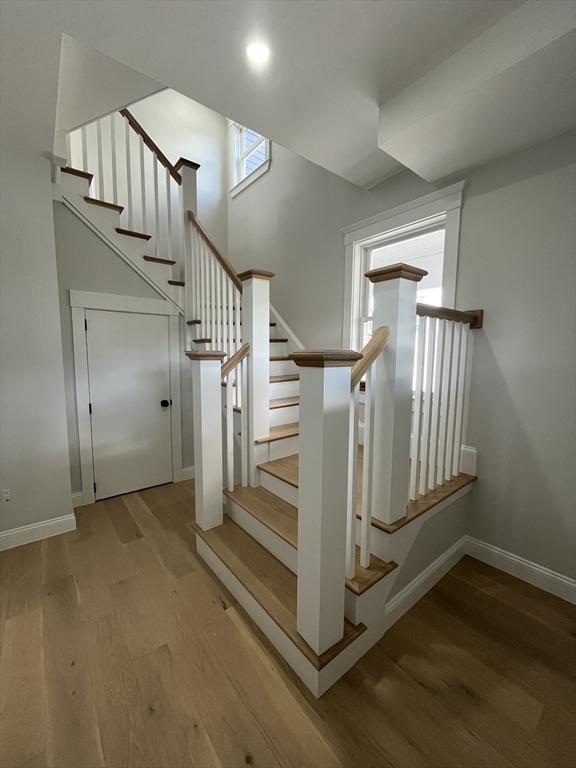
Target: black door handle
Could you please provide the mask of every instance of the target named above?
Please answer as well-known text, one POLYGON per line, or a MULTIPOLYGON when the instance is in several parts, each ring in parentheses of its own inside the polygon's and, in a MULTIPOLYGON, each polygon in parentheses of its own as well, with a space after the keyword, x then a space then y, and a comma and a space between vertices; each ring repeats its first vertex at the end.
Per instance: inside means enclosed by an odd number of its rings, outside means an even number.
POLYGON ((164 399, 162 400, 161 401, 161 405, 164 409, 165 408, 169 407, 171 401, 164 399))

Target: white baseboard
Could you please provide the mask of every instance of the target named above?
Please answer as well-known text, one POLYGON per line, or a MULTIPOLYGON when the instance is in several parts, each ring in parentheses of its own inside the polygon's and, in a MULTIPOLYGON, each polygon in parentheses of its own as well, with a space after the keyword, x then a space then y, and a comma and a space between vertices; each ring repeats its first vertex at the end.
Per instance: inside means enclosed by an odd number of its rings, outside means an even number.
POLYGON ((180 471, 174 478, 174 482, 179 482, 194 479, 194 466, 190 466, 186 467, 182 467, 180 471))
POLYGON ((73 513, 71 514, 0 532, 0 551, 12 548, 54 536, 72 531, 76 529, 76 519, 73 513))
POLYGON ((466 553, 479 560, 523 580, 556 596, 572 603, 576 603, 576 580, 561 574, 539 564, 472 537, 468 536, 466 543, 466 553))

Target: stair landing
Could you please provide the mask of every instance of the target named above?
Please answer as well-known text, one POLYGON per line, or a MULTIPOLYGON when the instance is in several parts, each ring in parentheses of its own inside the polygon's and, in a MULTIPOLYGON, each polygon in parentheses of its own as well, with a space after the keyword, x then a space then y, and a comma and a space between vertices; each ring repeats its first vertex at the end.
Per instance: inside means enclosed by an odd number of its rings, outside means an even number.
MULTIPOLYGON (((406 516, 391 524, 384 523, 372 516, 372 525, 387 533, 393 533, 417 518, 458 491, 475 481, 477 477, 463 473, 446 482, 441 486, 416 500, 408 502, 406 516)), ((258 465, 260 469, 294 487, 298 488, 298 453, 276 460, 263 463, 258 465)), ((357 467, 357 482, 356 517, 361 520, 361 509, 363 469, 363 449, 360 445, 357 467)))

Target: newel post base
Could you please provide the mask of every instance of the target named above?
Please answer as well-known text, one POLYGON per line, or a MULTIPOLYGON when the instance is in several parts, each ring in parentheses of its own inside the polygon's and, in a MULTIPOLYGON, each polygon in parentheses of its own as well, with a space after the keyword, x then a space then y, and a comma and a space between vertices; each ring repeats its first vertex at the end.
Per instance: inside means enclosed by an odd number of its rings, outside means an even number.
POLYGON ((351 367, 362 356, 357 352, 342 350, 311 351, 305 350, 290 355, 300 370, 299 497, 298 501, 297 628, 301 636, 318 655, 343 638, 346 559, 348 443, 351 367))
POLYGON ((223 478, 222 455, 221 377, 221 365, 226 353, 218 351, 193 351, 185 353, 191 361, 192 374, 195 486, 195 517, 197 525, 204 530, 221 525, 223 521, 223 478))
POLYGON ((389 326, 389 342, 375 362, 372 373, 371 404, 372 443, 370 447, 371 466, 368 470, 368 491, 373 517, 387 523, 392 523, 406 515, 409 492, 410 454, 410 438, 412 414, 412 388, 416 327, 416 309, 417 283, 428 273, 424 270, 405 264, 398 264, 372 270, 365 275, 374 285, 373 327, 389 326))
POLYGON ((270 316, 270 281, 275 274, 264 270, 252 269, 238 274, 238 278, 242 281, 242 342, 250 344, 250 354, 248 358, 248 411, 249 483, 253 486, 257 485, 256 476, 256 451, 255 440, 269 435, 269 420, 270 332, 269 328, 270 316))

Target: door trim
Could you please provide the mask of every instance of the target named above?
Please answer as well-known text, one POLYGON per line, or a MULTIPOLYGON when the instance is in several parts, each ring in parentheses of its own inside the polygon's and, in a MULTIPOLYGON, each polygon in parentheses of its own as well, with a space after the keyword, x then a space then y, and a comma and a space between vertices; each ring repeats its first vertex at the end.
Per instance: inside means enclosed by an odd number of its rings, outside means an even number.
POLYGON ((183 333, 179 313, 171 303, 165 300, 74 290, 70 290, 70 303, 72 315, 72 321, 77 417, 79 440, 82 493, 82 504, 89 504, 95 502, 94 485, 93 452, 91 422, 89 411, 89 384, 87 340, 85 327, 86 309, 144 314, 164 315, 168 317, 169 343, 169 368, 170 396, 172 400, 171 415, 171 442, 172 476, 173 482, 184 479, 182 460, 181 396, 180 383, 180 367, 183 333))

